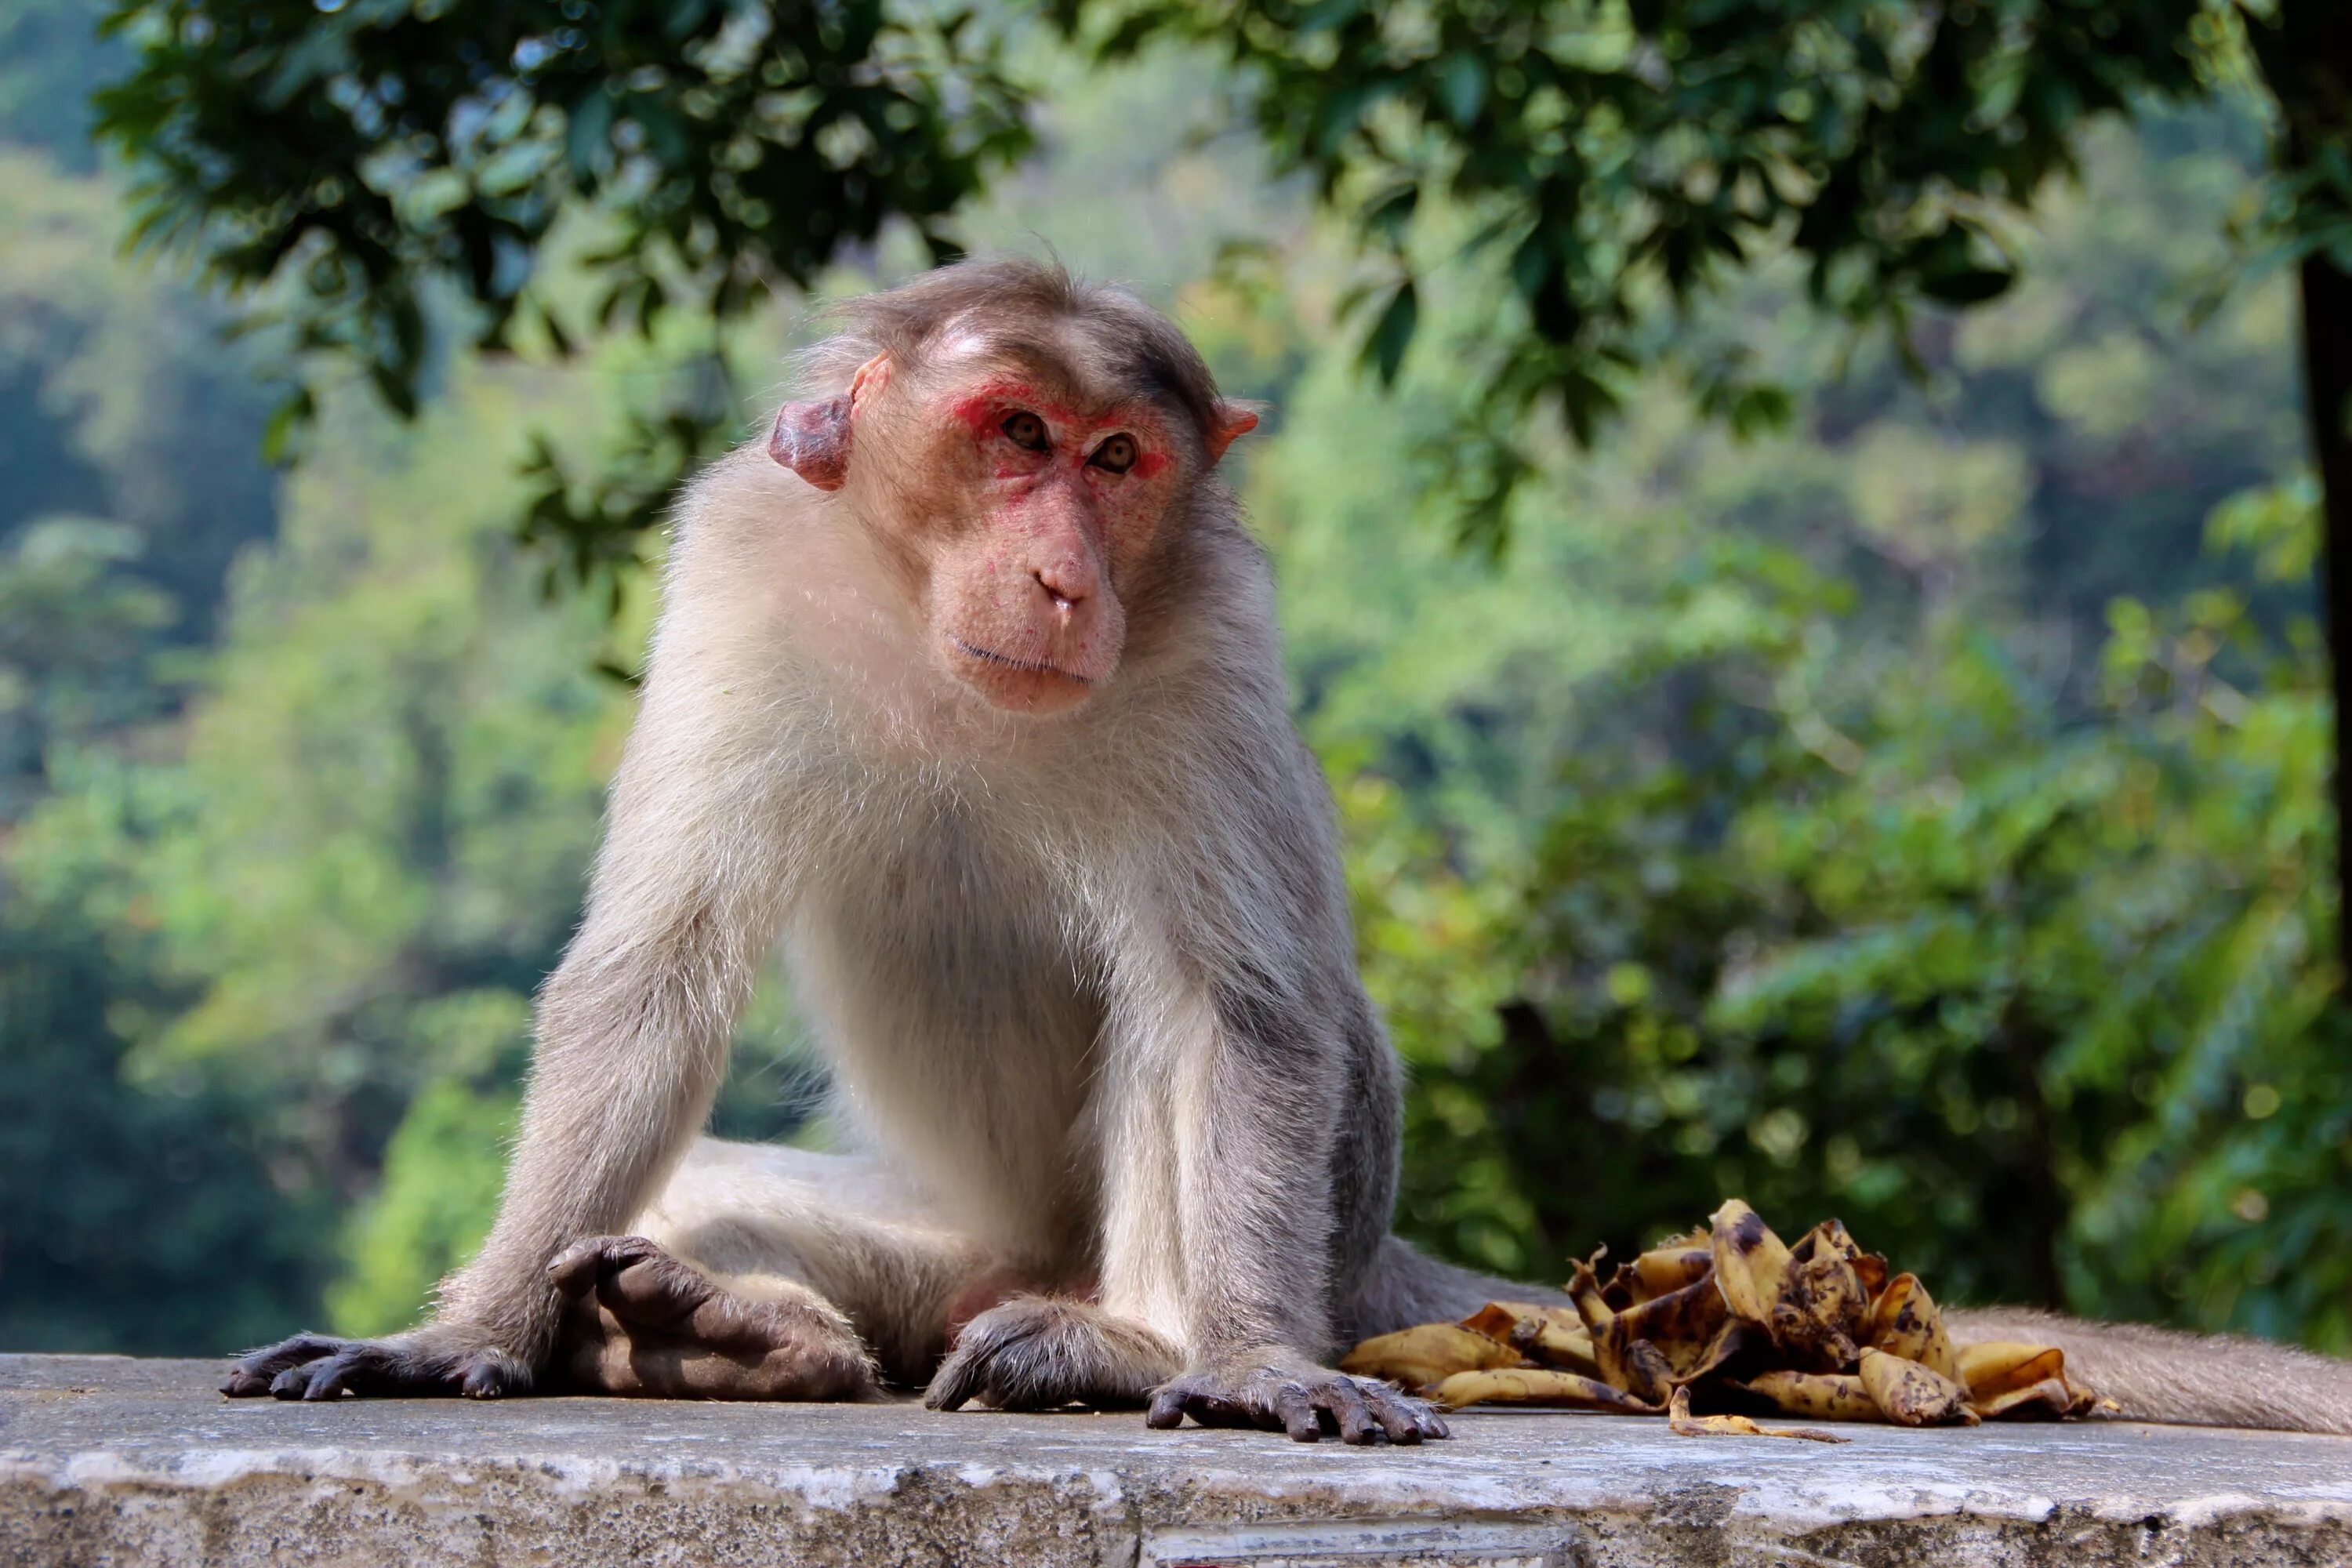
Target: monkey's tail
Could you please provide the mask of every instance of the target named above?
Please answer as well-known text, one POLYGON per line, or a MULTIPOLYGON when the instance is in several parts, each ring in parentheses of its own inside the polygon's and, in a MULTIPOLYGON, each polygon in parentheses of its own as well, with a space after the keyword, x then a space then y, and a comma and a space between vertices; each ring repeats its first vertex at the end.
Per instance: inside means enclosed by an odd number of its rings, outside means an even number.
POLYGON ((2118 1403, 2126 1418, 2167 1424, 2223 1426, 2352 1435, 2352 1362, 2274 1342, 2231 1335, 2197 1335, 2138 1325, 2084 1321, 2030 1308, 1950 1309, 1944 1315, 1956 1342, 2012 1341, 2057 1347, 2064 1352, 2068 1377, 2118 1403))
POLYGON ((1553 1305, 1569 1305, 1569 1298, 1558 1289, 1490 1277, 1424 1256, 1408 1243, 1392 1236, 1385 1239, 1356 1295, 1340 1315, 1342 1331, 1351 1341, 1402 1329, 1415 1324, 1466 1317, 1489 1301, 1506 1300, 1553 1305))

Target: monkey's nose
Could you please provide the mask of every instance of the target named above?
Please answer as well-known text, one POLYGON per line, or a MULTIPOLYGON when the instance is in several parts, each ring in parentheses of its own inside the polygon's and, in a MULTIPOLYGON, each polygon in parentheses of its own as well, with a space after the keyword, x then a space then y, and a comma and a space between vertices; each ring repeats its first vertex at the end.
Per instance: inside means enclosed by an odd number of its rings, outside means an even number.
POLYGON ((1092 585, 1090 574, 1066 565, 1035 568, 1033 574, 1045 593, 1055 609, 1063 610, 1072 608, 1087 597, 1092 585))

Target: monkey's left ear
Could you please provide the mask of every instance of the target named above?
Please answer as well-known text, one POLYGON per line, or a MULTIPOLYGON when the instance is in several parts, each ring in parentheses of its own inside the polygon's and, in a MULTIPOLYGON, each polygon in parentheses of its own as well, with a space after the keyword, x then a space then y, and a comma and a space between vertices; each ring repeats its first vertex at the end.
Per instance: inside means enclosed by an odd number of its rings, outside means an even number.
POLYGON ((1260 410, 1253 405, 1232 399, 1220 399, 1215 406, 1211 425, 1204 432, 1204 439, 1211 463, 1220 460, 1233 441, 1255 429, 1260 422, 1260 410))

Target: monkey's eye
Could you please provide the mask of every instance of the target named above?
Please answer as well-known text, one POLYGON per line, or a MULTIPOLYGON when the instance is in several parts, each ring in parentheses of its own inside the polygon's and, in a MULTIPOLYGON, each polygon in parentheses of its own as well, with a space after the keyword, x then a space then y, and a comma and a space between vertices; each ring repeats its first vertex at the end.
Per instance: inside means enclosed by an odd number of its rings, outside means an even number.
POLYGON ((1045 451, 1048 446, 1047 430, 1041 418, 1033 413, 1023 411, 1013 413, 1005 419, 1001 427, 1003 434, 1016 446, 1034 451, 1045 451))
POLYGON ((1089 461, 1091 465, 1114 474, 1124 474, 1133 466, 1139 454, 1137 445, 1132 437, 1122 433, 1108 437, 1097 447, 1089 461))

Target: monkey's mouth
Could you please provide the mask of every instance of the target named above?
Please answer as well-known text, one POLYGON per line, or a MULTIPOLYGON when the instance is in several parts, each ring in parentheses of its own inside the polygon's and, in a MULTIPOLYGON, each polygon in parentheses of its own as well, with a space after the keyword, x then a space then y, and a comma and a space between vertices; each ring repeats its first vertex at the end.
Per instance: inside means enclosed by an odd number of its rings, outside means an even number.
POLYGON ((1047 661, 1021 658, 971 643, 961 637, 950 635, 950 640, 960 652, 972 658, 1025 673, 1053 675, 1087 687, 1094 683, 1087 678, 1047 661))

